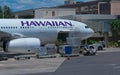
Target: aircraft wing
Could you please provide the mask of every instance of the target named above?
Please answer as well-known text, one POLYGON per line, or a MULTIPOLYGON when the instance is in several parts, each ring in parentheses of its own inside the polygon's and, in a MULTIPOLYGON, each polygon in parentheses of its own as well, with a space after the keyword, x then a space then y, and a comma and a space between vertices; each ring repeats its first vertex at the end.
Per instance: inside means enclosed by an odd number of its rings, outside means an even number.
POLYGON ((0 37, 4 36, 2 37, 6 36, 9 36, 11 34, 6 32, 0 31, 0 37))
POLYGON ((0 31, 0 39, 2 40, 3 39, 7 39, 5 38, 9 39, 7 38, 12 39, 17 38, 21 38, 26 37, 22 34, 18 33, 10 33, 2 31, 0 31))

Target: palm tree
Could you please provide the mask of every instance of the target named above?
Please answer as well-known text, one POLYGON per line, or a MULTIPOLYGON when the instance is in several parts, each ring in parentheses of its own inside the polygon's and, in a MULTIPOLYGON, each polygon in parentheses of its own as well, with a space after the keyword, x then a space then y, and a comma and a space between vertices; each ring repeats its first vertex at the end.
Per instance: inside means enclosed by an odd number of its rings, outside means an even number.
POLYGON ((116 20, 111 21, 111 29, 114 42, 115 41, 120 40, 119 36, 120 38, 120 19, 116 19, 116 20))

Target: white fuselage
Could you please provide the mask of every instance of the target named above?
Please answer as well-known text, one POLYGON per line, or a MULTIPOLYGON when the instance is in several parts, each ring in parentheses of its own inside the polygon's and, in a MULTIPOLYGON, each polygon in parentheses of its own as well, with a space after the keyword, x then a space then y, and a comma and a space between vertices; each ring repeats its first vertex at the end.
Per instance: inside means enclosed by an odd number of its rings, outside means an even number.
MULTIPOLYGON (((9 34, 13 37, 17 36, 20 37, 32 37, 39 38, 41 41, 41 43, 48 43, 55 42, 57 38, 59 32, 68 32, 72 34, 72 37, 78 37, 82 40, 87 38, 91 36, 94 32, 91 28, 87 28, 89 27, 85 24, 80 22, 70 20, 58 19, 0 19, 0 31, 5 33, 8 34, 9 34)), ((0 36, 3 36, 1 33, 0 36)))

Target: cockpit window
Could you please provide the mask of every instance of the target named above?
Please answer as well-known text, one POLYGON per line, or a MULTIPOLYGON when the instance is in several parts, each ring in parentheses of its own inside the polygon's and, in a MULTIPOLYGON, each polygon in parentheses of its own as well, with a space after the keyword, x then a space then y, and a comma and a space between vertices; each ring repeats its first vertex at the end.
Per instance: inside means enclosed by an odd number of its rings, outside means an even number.
POLYGON ((89 28, 89 26, 85 26, 85 28, 89 28))

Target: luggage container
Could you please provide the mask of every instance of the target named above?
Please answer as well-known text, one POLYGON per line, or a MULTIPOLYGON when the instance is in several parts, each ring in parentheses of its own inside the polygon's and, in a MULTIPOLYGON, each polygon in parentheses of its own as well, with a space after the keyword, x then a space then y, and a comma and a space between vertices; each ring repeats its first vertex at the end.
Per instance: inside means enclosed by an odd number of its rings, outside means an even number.
POLYGON ((70 45, 62 45, 60 46, 59 47, 59 54, 60 52, 61 56, 65 57, 68 56, 72 57, 77 56, 79 56, 79 50, 77 48, 70 45))
POLYGON ((55 58, 56 57, 57 49, 56 45, 54 44, 48 44, 43 47, 40 47, 40 48, 37 54, 37 58, 55 58))

